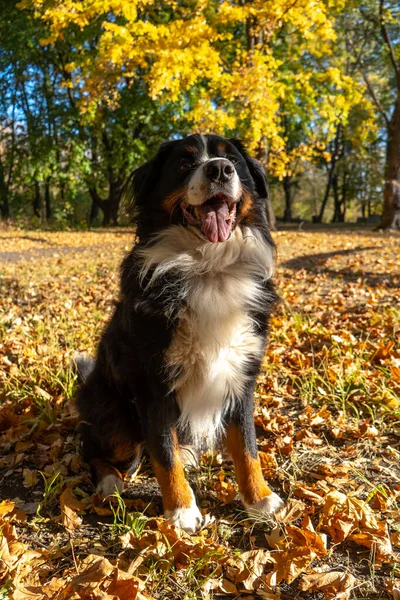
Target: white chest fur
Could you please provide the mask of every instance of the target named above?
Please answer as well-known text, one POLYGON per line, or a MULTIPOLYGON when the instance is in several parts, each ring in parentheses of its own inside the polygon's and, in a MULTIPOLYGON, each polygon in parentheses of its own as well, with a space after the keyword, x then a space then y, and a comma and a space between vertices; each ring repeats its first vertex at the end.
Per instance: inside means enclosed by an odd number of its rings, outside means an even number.
POLYGON ((184 307, 180 310, 178 320, 171 343, 165 354, 166 365, 169 371, 171 389, 175 391, 181 412, 178 426, 185 429, 190 428, 194 443, 198 445, 211 444, 223 425, 222 416, 227 405, 238 400, 248 384, 246 370, 249 361, 262 355, 264 341, 256 332, 249 311, 267 300, 261 289, 260 282, 270 276, 272 269, 272 251, 257 232, 236 228, 228 242, 213 244, 205 241, 189 229, 174 226, 162 233, 154 244, 142 251, 144 275, 150 268, 154 269, 151 281, 171 270, 179 279, 179 299, 184 307))

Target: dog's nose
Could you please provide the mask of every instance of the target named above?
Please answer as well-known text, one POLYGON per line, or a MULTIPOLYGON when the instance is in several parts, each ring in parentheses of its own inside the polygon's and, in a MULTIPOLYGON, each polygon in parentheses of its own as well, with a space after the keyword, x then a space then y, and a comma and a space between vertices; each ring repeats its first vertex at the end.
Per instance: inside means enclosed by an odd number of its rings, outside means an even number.
POLYGON ((234 167, 230 161, 226 159, 217 159, 215 160, 211 160, 205 165, 204 170, 206 176, 210 181, 215 182, 220 182, 224 183, 229 181, 232 178, 235 171, 234 167))

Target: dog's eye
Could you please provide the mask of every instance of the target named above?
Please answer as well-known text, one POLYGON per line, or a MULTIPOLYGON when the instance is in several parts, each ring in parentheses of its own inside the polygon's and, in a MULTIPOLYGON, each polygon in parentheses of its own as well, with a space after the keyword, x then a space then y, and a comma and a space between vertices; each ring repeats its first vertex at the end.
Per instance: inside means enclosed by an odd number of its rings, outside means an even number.
POLYGON ((178 166, 179 171, 184 171, 189 169, 192 165, 192 164, 189 160, 185 159, 182 159, 179 164, 179 168, 178 166))
POLYGON ((229 156, 227 157, 229 161, 233 163, 234 165, 239 164, 239 159, 235 156, 229 156))

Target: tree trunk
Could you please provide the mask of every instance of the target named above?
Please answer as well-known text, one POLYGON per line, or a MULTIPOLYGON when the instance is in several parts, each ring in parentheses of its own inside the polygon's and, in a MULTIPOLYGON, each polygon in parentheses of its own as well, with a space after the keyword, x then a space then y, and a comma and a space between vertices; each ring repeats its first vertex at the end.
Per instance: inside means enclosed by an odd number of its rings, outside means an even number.
POLYGON ((8 220, 10 216, 10 212, 8 194, 8 190, 1 185, 0 186, 0 210, 2 219, 6 221, 8 220))
POLYGON ((268 225, 271 231, 276 231, 276 219, 275 215, 270 198, 265 199, 266 205, 266 213, 268 225))
POLYGON ((283 185, 285 196, 285 208, 283 218, 283 222, 291 222, 293 217, 292 212, 292 203, 293 199, 292 192, 292 178, 289 176, 285 176, 283 180, 283 185))
POLYGON ((41 213, 41 196, 39 183, 36 180, 34 184, 35 188, 35 195, 33 201, 33 209, 35 216, 39 217, 40 219, 41 213))
POLYGON ((366 218, 366 203, 365 199, 363 199, 361 205, 361 209, 362 219, 365 220, 366 218))
POLYGON ((4 169, 2 162, 0 162, 0 210, 2 219, 6 220, 10 217, 9 202, 9 189, 6 181, 4 169))
POLYGON ((332 179, 332 186, 334 197, 334 213, 332 223, 337 223, 344 222, 345 216, 345 197, 344 190, 342 190, 342 198, 340 197, 339 190, 338 175, 335 173, 332 179))
POLYGON ((109 226, 107 225, 116 226, 118 223, 118 214, 120 202, 122 197, 123 187, 123 180, 119 179, 115 179, 110 182, 109 193, 108 199, 104 202, 103 215, 103 226, 109 226))
POLYGON ((90 209, 89 222, 89 227, 91 227, 94 221, 98 216, 99 212, 100 209, 98 204, 92 199, 91 210, 90 209))
POLYGON ((118 213, 123 191, 123 179, 117 178, 119 179, 114 179, 110 182, 108 198, 104 200, 99 195, 95 186, 90 184, 89 191, 92 200, 91 219, 93 214, 94 215, 93 219, 98 214, 93 207, 93 204, 97 205, 103 212, 103 217, 102 226, 116 226, 118 223, 118 213))
POLYGON ((395 209, 400 210, 400 93, 399 93, 392 116, 389 123, 388 129, 387 150, 386 154, 385 175, 384 195, 382 221, 382 226, 385 230, 392 225, 395 209))
POLYGON ((51 178, 47 176, 45 184, 45 216, 46 220, 50 219, 52 215, 51 203, 50 190, 50 182, 51 178))
POLYGON ((322 203, 320 211, 318 215, 313 218, 314 222, 321 223, 323 218, 324 212, 328 201, 331 188, 335 172, 337 162, 340 157, 339 153, 340 147, 341 126, 340 122, 337 127, 334 143, 334 147, 330 167, 328 173, 328 179, 324 197, 322 203))

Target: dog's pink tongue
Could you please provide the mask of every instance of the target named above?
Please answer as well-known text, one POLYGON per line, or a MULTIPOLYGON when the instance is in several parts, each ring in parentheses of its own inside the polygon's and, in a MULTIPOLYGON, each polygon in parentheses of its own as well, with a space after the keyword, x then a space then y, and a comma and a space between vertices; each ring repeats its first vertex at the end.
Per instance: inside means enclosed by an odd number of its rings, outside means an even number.
POLYGON ((226 241, 228 239, 231 228, 231 223, 229 219, 229 209, 227 203, 222 199, 216 199, 214 201, 198 206, 198 212, 201 220, 203 232, 209 241, 214 243, 226 241))

